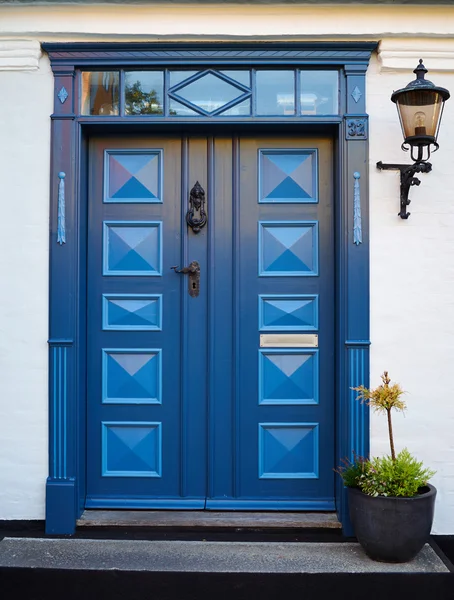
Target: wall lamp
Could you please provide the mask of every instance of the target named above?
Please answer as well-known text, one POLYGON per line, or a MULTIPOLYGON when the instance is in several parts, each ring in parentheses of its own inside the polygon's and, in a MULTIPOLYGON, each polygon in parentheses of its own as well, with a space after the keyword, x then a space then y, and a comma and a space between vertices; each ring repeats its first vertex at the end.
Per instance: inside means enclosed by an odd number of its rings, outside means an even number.
POLYGON ((424 78, 427 71, 421 58, 419 64, 413 72, 416 74, 416 79, 403 88, 396 91, 392 94, 391 99, 397 107, 404 140, 401 147, 405 151, 411 150, 411 159, 415 161, 413 165, 376 163, 379 170, 400 170, 400 211, 397 215, 406 220, 410 215, 406 208, 410 204, 409 191, 411 186, 419 186, 421 182, 414 174, 419 173, 429 173, 433 167, 429 161, 431 151, 436 151, 439 147, 437 139, 445 101, 451 96, 447 89, 437 86, 424 78))

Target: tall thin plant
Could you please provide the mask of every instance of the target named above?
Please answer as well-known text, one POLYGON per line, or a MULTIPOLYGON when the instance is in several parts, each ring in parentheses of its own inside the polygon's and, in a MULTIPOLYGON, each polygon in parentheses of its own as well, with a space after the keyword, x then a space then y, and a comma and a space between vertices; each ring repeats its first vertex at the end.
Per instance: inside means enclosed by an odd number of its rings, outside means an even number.
POLYGON ((396 460, 391 413, 393 409, 399 412, 403 412, 406 408, 406 403, 400 398, 405 392, 398 383, 392 384, 386 370, 381 376, 382 384, 374 389, 368 389, 362 386, 351 388, 359 393, 357 399, 372 407, 378 413, 387 413, 388 429, 392 461, 396 460))

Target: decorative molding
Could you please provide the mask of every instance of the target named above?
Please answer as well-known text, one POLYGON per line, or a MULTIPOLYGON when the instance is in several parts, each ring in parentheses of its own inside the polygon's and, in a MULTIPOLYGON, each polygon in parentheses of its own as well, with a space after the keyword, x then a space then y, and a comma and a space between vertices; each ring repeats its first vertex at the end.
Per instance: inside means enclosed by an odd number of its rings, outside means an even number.
POLYGON ((353 244, 358 245, 362 243, 362 223, 361 210, 360 189, 360 185, 359 181, 360 177, 360 172, 354 172, 353 176, 355 181, 354 182, 354 201, 353 205, 354 209, 353 214, 353 244))
POLYGON ((31 71, 39 69, 39 60, 42 54, 41 47, 38 41, 16 40, 2 40, 0 43, 0 71, 31 71))
POLYGON ((228 64, 277 64, 296 65, 313 64, 362 65, 364 70, 368 65, 371 53, 378 45, 374 42, 334 43, 319 43, 255 44, 251 45, 239 44, 218 45, 214 44, 167 44, 145 43, 75 43, 44 43, 42 47, 49 55, 54 72, 64 66, 101 66, 114 65, 118 67, 126 65, 139 65, 153 62, 154 66, 190 63, 191 65, 215 63, 219 65, 228 64))
POLYGON ((346 140, 355 139, 367 139, 367 118, 348 118, 346 124, 346 140))
POLYGON ((348 351, 348 403, 349 439, 348 456, 352 461, 355 454, 362 456, 367 456, 369 452, 369 407, 364 403, 357 400, 357 393, 353 388, 361 385, 368 386, 368 358, 369 348, 364 346, 356 348, 350 347, 348 351))
POLYGON ((378 57, 381 72, 390 72, 403 71, 411 73, 420 58, 423 58, 425 63, 427 63, 431 72, 436 71, 443 71, 454 72, 454 39, 442 38, 444 39, 420 39, 416 40, 396 40, 388 39, 380 42, 378 50, 378 57))
POLYGON ((57 96, 62 104, 64 104, 67 99, 69 95, 68 92, 64 86, 63 86, 58 93, 57 96))
POLYGON ((63 172, 58 173, 59 180, 60 178, 58 189, 58 212, 57 235, 57 242, 61 245, 66 243, 66 232, 65 209, 65 180, 66 174, 63 172))
POLYGON ((51 419, 50 442, 51 449, 50 470, 50 477, 54 479, 67 479, 67 361, 68 344, 57 345, 52 344, 50 348, 50 378, 51 400, 51 419))
POLYGON ((362 92, 356 85, 351 94, 356 104, 357 104, 362 96, 362 92))

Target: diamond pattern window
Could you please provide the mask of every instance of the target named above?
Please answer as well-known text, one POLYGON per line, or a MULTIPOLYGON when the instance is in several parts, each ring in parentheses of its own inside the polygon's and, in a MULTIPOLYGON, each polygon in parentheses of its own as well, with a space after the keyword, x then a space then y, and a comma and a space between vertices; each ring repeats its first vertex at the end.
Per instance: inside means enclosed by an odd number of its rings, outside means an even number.
POLYGON ((228 81, 219 73, 215 73, 211 71, 206 71, 189 80, 185 80, 177 86, 171 89, 170 96, 184 105, 203 114, 211 114, 218 113, 243 99, 245 94, 249 95, 249 90, 240 84, 228 81))

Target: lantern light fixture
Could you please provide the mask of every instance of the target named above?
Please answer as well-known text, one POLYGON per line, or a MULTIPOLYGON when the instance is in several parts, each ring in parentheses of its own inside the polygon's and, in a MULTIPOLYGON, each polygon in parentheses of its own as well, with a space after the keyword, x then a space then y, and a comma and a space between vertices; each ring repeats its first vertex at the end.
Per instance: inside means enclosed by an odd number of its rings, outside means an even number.
POLYGON ((428 161, 432 152, 438 150, 439 146, 437 141, 439 129, 445 101, 451 96, 447 89, 437 86, 424 78, 427 71, 421 58, 418 65, 414 71, 416 79, 410 82, 406 87, 393 92, 391 99, 397 106, 404 141, 401 147, 405 151, 410 151, 414 165, 376 163, 379 170, 399 170, 401 182, 400 191, 400 211, 398 215, 403 219, 407 219, 411 214, 406 210, 410 202, 408 197, 411 186, 419 186, 421 182, 414 174, 419 173, 429 173, 432 169, 432 165, 428 161))

